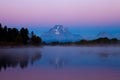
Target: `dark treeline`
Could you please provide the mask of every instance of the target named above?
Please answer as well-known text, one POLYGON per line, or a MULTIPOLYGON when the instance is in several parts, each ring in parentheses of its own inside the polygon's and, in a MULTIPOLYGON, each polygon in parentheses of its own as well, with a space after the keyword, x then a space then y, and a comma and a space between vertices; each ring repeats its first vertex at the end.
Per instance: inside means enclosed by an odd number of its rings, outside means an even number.
POLYGON ((87 44, 119 44, 120 42, 118 39, 114 38, 110 39, 106 37, 104 38, 100 38, 93 40, 82 40, 74 43, 77 44, 84 44, 82 45, 87 44))
POLYGON ((29 33, 29 32, 27 28, 22 28, 19 30, 16 28, 9 28, 6 26, 3 27, 0 23, 0 45, 37 45, 41 44, 42 41, 41 38, 35 35, 34 32, 29 33))
POLYGON ((75 42, 57 42, 45 43, 43 44, 50 45, 120 45, 120 40, 119 40, 115 38, 111 39, 105 38, 97 38, 99 39, 91 40, 82 40, 75 42))

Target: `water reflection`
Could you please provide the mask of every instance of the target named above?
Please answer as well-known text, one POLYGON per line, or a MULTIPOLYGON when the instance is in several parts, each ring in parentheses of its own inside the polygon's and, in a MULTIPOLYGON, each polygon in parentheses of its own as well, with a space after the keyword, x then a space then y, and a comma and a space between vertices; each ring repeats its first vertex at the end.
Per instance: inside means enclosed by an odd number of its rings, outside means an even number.
POLYGON ((101 52, 103 53, 99 53, 99 57, 103 59, 106 59, 111 55, 105 52, 101 52))
POLYGON ((58 69, 68 67, 73 67, 90 66, 101 66, 106 67, 110 66, 119 67, 120 65, 120 51, 118 47, 117 49, 112 47, 108 48, 94 47, 93 48, 89 47, 53 47, 49 46, 51 47, 46 47, 39 49, 41 48, 29 48, 11 49, 0 49, 0 69, 5 69, 11 67, 15 68, 16 67, 25 68, 34 64, 34 67, 52 67, 56 69, 58 69), (42 53, 42 59, 41 56, 41 51, 42 53), (38 61, 37 60, 41 59, 42 60, 38 61), (36 64, 35 61, 37 61, 36 64))
POLYGON ((45 63, 40 65, 51 66, 56 69, 57 69, 69 67, 79 67, 88 66, 92 67, 96 66, 103 67, 119 67, 120 65, 119 60, 120 62, 120 55, 119 51, 120 51, 117 47, 117 49, 112 47, 107 47, 109 48, 103 47, 45 47, 43 51, 44 55, 44 57, 43 62, 45 63))
POLYGON ((54 66, 55 69, 61 68, 64 67, 64 66, 66 62, 66 60, 64 58, 60 57, 56 57, 51 59, 50 58, 49 63, 53 66, 54 66))
POLYGON ((106 59, 110 57, 115 57, 119 56, 119 53, 113 53, 108 51, 104 51, 102 52, 101 52, 97 55, 102 59, 106 59))
POLYGON ((41 52, 37 52, 29 54, 30 53, 1 53, 0 51, 0 71, 2 69, 6 70, 6 69, 11 67, 14 68, 19 66, 21 69, 25 68, 30 64, 32 64, 37 60, 41 58, 41 52))

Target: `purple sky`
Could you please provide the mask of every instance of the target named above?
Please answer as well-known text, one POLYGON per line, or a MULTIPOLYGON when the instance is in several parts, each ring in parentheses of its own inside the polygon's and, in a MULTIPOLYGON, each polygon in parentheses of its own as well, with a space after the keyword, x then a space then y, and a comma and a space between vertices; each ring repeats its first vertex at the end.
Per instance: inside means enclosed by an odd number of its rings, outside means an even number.
POLYGON ((97 29, 103 27, 101 28, 109 29, 110 27, 111 31, 115 26, 116 30, 120 29, 120 0, 0 0, 0 22, 4 24, 5 25, 17 27, 20 26, 34 27, 32 28, 39 27, 52 27, 57 24, 61 24, 67 27, 73 28, 74 27, 82 29, 83 28, 89 29, 90 28, 95 28, 97 29))
POLYGON ((0 3, 0 21, 10 24, 46 24, 76 24, 80 23, 84 24, 105 23, 114 23, 120 20, 120 0, 1 0, 0 3))

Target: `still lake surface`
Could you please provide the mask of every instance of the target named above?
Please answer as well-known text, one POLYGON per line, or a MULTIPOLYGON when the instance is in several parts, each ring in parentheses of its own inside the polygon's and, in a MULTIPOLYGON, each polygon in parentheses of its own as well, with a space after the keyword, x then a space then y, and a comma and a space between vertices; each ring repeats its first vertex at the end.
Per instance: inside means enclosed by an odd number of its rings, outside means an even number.
POLYGON ((42 46, 44 47, 40 47, 16 48, 0 48, 0 80, 120 80, 120 47, 114 47, 110 46, 106 47, 91 47, 73 46, 42 46))

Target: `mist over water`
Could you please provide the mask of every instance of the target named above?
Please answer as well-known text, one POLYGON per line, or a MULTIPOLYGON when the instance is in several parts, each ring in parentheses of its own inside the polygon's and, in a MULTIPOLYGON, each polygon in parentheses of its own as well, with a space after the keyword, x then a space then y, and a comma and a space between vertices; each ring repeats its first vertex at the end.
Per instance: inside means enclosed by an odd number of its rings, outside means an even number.
POLYGON ((21 80, 19 79, 26 80, 41 80, 39 79, 46 80, 75 80, 73 79, 78 80, 97 80, 119 80, 120 78, 120 48, 118 47, 108 47, 110 46, 104 47, 88 47, 70 46, 46 46, 42 47, 38 47, 20 48, 1 48, 0 51, 0 76, 1 80, 7 80, 10 78, 12 78, 12 80, 21 80))
MULTIPOLYGON (((44 61, 48 60, 48 62, 52 60, 53 60, 53 62, 57 61, 59 65, 59 62, 63 63, 63 66, 66 67, 82 67, 80 66, 88 67, 92 67, 90 66, 95 67, 95 66, 98 67, 120 67, 120 62, 119 64, 120 59, 118 58, 120 58, 120 54, 119 51, 120 53, 119 47, 66 47, 56 46, 58 47, 54 46, 56 47, 46 46, 48 47, 44 47, 42 50, 42 51, 44 58, 45 56, 44 61)), ((46 61, 45 63, 47 63, 46 61)))

